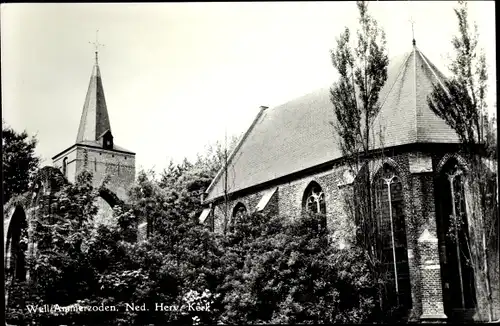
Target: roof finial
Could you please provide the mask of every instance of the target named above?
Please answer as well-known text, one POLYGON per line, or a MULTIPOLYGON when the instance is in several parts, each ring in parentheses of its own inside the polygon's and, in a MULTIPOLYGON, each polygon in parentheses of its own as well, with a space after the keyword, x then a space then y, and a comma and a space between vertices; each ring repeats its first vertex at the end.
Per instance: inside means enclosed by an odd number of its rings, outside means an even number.
POLYGON ((89 42, 89 43, 94 45, 95 49, 95 63, 97 66, 98 62, 98 51, 100 46, 105 46, 104 44, 100 44, 98 41, 98 34, 99 30, 96 30, 96 41, 94 42, 89 42))
POLYGON ((415 22, 413 18, 413 15, 411 15, 412 11, 412 7, 410 3, 410 1, 408 1, 408 3, 410 7, 409 9, 410 13, 410 17, 409 22, 411 23, 412 31, 412 43, 414 47, 416 44, 414 32, 414 24, 415 22))
POLYGON ((412 28, 412 43, 414 47, 416 44, 414 32, 414 24, 415 22, 412 17, 410 17, 410 21, 412 28))

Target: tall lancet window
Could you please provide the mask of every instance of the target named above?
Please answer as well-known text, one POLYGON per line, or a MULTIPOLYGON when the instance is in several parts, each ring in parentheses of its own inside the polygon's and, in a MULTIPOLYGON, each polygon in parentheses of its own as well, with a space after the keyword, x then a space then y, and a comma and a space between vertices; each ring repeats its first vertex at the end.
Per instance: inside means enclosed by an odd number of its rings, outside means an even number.
POLYGON ((439 199, 440 205, 440 229, 444 236, 445 251, 444 255, 445 289, 445 310, 450 309, 466 309, 474 307, 475 294, 474 275, 471 259, 467 214, 465 196, 465 188, 466 176, 464 171, 459 164, 457 160, 453 158, 448 161, 443 167, 440 177, 439 199))
POLYGON ((410 308, 412 304, 411 297, 411 289, 409 277, 409 271, 406 232, 404 210, 403 189, 401 180, 394 169, 388 164, 385 164, 374 176, 374 215, 375 221, 374 225, 377 236, 377 255, 381 261, 387 281, 386 295, 388 304, 402 306, 406 308, 410 308))

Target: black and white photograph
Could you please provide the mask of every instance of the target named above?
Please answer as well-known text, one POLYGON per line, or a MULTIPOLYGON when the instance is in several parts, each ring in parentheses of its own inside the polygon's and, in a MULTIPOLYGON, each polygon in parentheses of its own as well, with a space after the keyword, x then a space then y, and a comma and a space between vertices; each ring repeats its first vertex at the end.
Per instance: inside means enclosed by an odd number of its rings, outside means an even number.
POLYGON ((498 187, 495 1, 398 1, 81 3, 1 3, 0 10, 2 127, 2 163, 5 325, 173 325, 468 323, 500 323, 500 253, 498 187))

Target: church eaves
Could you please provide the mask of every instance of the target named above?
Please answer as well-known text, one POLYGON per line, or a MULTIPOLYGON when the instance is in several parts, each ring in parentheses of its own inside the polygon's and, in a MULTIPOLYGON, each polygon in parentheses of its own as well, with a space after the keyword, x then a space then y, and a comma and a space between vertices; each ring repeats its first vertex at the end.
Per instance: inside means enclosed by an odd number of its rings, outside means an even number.
MULTIPOLYGON (((273 108, 270 108, 259 114, 244 140, 230 158, 228 164, 227 192, 232 193, 252 187, 339 159, 343 156, 332 123, 335 119, 328 86, 320 89, 273 108)), ((457 135, 445 122, 431 111, 427 103, 427 96, 431 93, 434 84, 442 84, 445 79, 444 75, 426 58, 414 44, 411 51, 390 60, 387 80, 379 95, 381 110, 373 122, 371 130, 379 134, 371 137, 374 142, 372 149, 378 149, 416 143, 459 143, 457 135)), ((224 193, 222 170, 206 191, 205 203, 221 197, 224 193)))

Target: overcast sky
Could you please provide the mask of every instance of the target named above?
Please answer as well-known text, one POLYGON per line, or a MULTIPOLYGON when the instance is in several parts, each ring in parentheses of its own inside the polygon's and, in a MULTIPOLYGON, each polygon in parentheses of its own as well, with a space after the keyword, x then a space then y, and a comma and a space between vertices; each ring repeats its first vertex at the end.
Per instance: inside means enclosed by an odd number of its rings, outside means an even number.
MULTIPOLYGON (((39 142, 37 151, 47 165, 51 165, 51 157, 74 143, 94 60, 94 48, 88 43, 95 40, 95 31, 99 28, 99 42, 106 45, 100 50, 99 61, 106 99, 116 144, 136 152, 137 170, 144 168, 161 170, 169 160, 179 161, 185 157, 193 158, 209 144, 224 138, 225 128, 228 134, 240 134, 246 130, 262 105, 273 107, 318 88, 331 85, 334 77, 329 52, 345 25, 355 29, 358 15, 355 2, 285 2, 265 3, 246 3, 52 4, 1 4, 1 21, 2 116, 5 121, 14 128, 36 134, 39 142)), ((389 57, 411 50, 412 29, 409 20, 411 15, 415 23, 415 36, 419 49, 446 75, 446 55, 451 53, 451 36, 457 32, 457 21, 453 9, 457 2, 430 2, 370 2, 369 10, 386 31, 389 57)), ((480 44, 485 50, 490 70, 490 98, 496 98, 494 1, 477 1, 469 4, 471 18, 477 21, 480 34, 480 44)))

